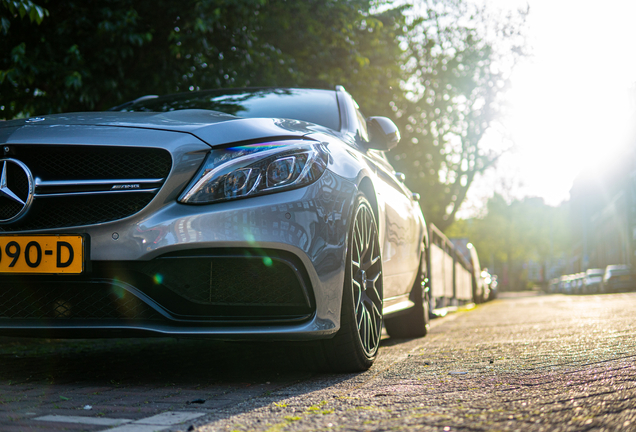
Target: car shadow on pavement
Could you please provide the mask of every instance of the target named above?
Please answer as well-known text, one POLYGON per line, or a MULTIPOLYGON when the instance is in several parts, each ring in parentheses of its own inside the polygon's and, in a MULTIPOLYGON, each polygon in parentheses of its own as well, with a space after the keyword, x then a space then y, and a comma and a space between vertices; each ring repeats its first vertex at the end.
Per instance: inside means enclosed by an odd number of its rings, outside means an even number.
POLYGON ((42 379, 69 382, 89 380, 94 384, 117 382, 131 382, 152 385, 167 381, 187 384, 204 380, 215 382, 240 380, 245 381, 272 373, 289 372, 307 372, 306 368, 281 344, 244 342, 227 342, 164 338, 150 339, 118 339, 76 340, 0 338, 0 379, 18 382, 28 380, 32 382, 42 379))
POLYGON ((0 404, 10 415, 6 419, 0 414, 0 431, 6 426, 32 427, 32 417, 51 415, 134 419, 150 417, 168 411, 191 411, 207 414, 199 420, 208 424, 263 408, 283 412, 288 398, 337 397, 348 388, 370 379, 393 363, 404 349, 409 350, 412 339, 382 339, 379 359, 368 372, 335 374, 315 372, 304 361, 309 353, 303 346, 280 343, 230 342, 166 338, 148 339, 93 339, 71 340, 16 338, 0 337, 0 404))
POLYGON ((330 387, 351 379, 357 379, 362 373, 330 374, 313 372, 302 364, 302 347, 285 344, 244 342, 240 343, 196 340, 156 339, 118 339, 70 340, 10 338, 0 337, 0 393, 14 400, 11 410, 24 411, 27 407, 38 414, 74 412, 86 405, 91 405, 108 417, 127 417, 131 415, 149 415, 169 410, 202 410, 220 419, 276 403, 291 396, 303 395, 330 387))

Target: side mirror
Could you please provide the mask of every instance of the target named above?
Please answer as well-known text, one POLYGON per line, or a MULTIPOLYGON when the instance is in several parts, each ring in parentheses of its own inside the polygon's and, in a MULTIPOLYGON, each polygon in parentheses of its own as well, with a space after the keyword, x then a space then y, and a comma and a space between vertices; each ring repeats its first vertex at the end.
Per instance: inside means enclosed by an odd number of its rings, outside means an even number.
POLYGON ((400 140, 400 134, 398 129, 394 122, 388 118, 384 117, 369 117, 367 121, 367 127, 370 137, 368 146, 370 149, 374 149, 382 151, 388 151, 397 146, 400 140))

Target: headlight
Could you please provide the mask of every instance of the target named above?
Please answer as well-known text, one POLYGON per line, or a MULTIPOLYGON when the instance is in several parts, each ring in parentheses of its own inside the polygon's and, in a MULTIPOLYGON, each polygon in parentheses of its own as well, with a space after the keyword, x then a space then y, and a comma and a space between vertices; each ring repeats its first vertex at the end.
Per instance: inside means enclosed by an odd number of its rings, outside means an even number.
POLYGON ((202 167, 179 199, 180 203, 193 204, 204 204, 264 194, 306 186, 318 180, 326 168, 327 154, 322 144, 314 141, 277 141, 273 142, 212 150, 208 155, 202 167))

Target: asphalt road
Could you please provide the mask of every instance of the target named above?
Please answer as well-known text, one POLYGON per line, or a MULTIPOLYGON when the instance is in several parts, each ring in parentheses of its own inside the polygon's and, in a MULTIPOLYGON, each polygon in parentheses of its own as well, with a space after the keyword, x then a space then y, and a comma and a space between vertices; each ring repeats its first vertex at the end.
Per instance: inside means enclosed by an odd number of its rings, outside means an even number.
POLYGON ((337 375, 313 373, 302 368, 297 352, 277 346, 154 339, 79 341, 35 340, 0 338, 0 431, 69 430, 136 432, 191 430, 204 431, 351 431, 408 430, 443 431, 468 430, 553 431, 580 430, 636 430, 636 293, 587 296, 512 296, 437 320, 426 338, 407 340, 384 339, 378 362, 366 373, 337 375))

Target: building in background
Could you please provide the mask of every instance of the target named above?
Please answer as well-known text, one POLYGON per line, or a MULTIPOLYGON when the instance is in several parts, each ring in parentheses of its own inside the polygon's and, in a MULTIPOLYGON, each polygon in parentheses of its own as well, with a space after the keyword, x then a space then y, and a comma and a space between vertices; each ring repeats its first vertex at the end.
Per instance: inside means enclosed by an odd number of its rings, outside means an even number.
POLYGON ((577 240, 572 251, 571 260, 566 264, 564 273, 575 273, 591 268, 602 268, 614 264, 626 264, 636 266, 636 251, 634 247, 636 243, 636 152, 632 149, 615 157, 610 169, 597 172, 584 172, 576 180, 571 190, 572 228, 577 240))

